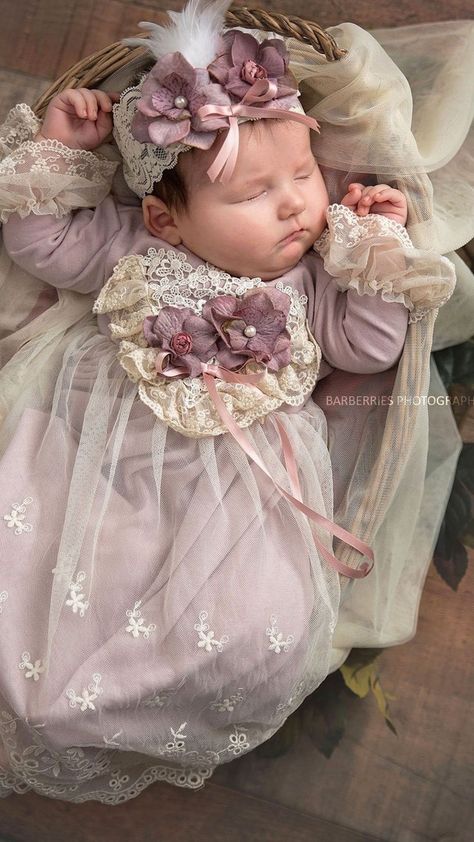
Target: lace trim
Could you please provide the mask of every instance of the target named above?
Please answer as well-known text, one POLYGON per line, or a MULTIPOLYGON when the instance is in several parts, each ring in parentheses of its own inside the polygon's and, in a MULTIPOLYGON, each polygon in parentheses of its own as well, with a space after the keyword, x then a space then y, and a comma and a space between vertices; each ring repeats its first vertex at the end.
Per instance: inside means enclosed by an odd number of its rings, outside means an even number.
MULTIPOLYGON (((130 378, 138 384, 139 397, 164 422, 182 434, 194 437, 222 434, 228 432, 212 402, 202 377, 188 377, 168 381, 157 373, 155 367, 156 350, 147 346, 142 327, 145 316, 158 314, 163 306, 189 307, 200 315, 207 300, 222 294, 241 296, 249 289, 266 286, 262 279, 236 278, 206 263, 193 268, 185 254, 171 250, 150 248, 146 255, 130 255, 121 259, 94 304, 94 313, 109 313, 111 317, 110 329, 112 338, 119 342, 118 359, 130 378)), ((291 299, 286 328, 291 336, 291 363, 275 373, 265 371, 258 387, 216 380, 216 386, 228 410, 240 427, 247 427, 284 403, 294 406, 301 406, 316 384, 321 355, 320 349, 310 332, 306 317, 307 297, 278 281, 275 286, 291 299)), ((246 364, 243 373, 255 372, 262 369, 252 360, 246 364)))
POLYGON ((57 752, 45 746, 36 730, 39 726, 30 726, 28 730, 34 741, 29 745, 21 747, 16 719, 3 709, 0 713, 0 730, 12 771, 8 773, 0 768, 0 798, 13 792, 24 794, 31 790, 46 796, 60 798, 76 803, 82 803, 93 800, 112 805, 122 803, 138 795, 154 781, 164 781, 183 788, 200 789, 212 774, 220 760, 210 751, 208 757, 198 757, 196 765, 182 767, 160 764, 147 763, 134 782, 130 784, 130 775, 124 775, 122 770, 113 765, 116 760, 116 751, 108 748, 99 749, 92 757, 92 749, 85 750, 80 747, 73 747, 57 752), (106 785, 95 788, 92 781, 100 775, 110 775, 106 785), (77 793, 79 785, 91 780, 91 790, 81 795, 77 793), (75 777, 77 782, 73 784, 60 783, 61 779, 75 777), (41 780, 42 775, 47 776, 48 784, 41 780), (58 779, 52 783, 52 776, 58 779))
POLYGON ((161 180, 164 170, 176 167, 179 153, 191 149, 188 145, 178 143, 166 148, 160 147, 150 143, 141 143, 134 139, 130 131, 131 122, 136 110, 136 103, 141 96, 141 85, 148 74, 144 74, 138 86, 128 88, 121 94, 120 101, 113 106, 114 127, 113 135, 121 154, 123 161, 123 176, 130 189, 141 198, 153 191, 154 183, 161 180))
POLYGON ((425 317, 431 310, 439 308, 451 297, 455 283, 454 268, 450 261, 434 252, 427 252, 416 249, 404 227, 398 223, 379 214, 371 214, 362 218, 343 205, 333 204, 327 210, 328 227, 314 244, 312 248, 322 256, 326 271, 334 277, 338 288, 342 291, 353 289, 360 295, 373 295, 380 293, 383 300, 404 304, 410 312, 409 322, 413 323, 425 317), (385 253, 382 238, 393 245, 389 258, 384 262, 385 253))
POLYGON ((323 256, 323 251, 328 249, 328 240, 333 238, 335 242, 343 245, 348 248, 352 248, 363 240, 376 236, 390 236, 394 235, 408 248, 413 248, 412 242, 405 228, 399 223, 380 214, 369 214, 365 217, 360 217, 347 207, 339 204, 334 203, 327 208, 328 227, 312 247, 323 256))
POLYGON ((118 162, 110 161, 90 151, 70 148, 55 139, 36 142, 29 139, 41 125, 27 105, 20 104, 10 111, 6 121, 0 129, 0 145, 5 154, 0 163, 0 222, 5 223, 13 212, 23 218, 32 213, 39 215, 53 215, 59 219, 77 207, 93 207, 100 203, 110 191, 112 181, 118 162))
MULTIPOLYGON (((18 725, 22 722, 3 709, 0 713, 0 731, 11 768, 11 775, 0 769, 0 797, 11 792, 25 793, 30 789, 42 794, 78 803, 95 800, 108 804, 120 803, 134 797, 156 780, 163 780, 180 787, 195 789, 201 788, 218 765, 253 749, 262 742, 262 735, 251 728, 234 725, 224 738, 222 750, 187 750, 186 740, 193 737, 191 725, 189 735, 183 731, 189 723, 185 721, 175 728, 171 727, 168 742, 161 744, 158 750, 162 763, 155 764, 150 757, 141 770, 125 770, 116 765, 118 759, 116 749, 103 748, 94 753, 93 748, 70 747, 58 752, 46 746, 38 729, 43 727, 45 723, 33 725, 28 723, 28 745, 20 736, 18 725), (94 789, 93 780, 102 777, 101 785, 94 789), (91 789, 84 793, 84 785, 91 781, 91 789), (66 779, 75 780, 74 784, 60 783, 66 779), (81 784, 82 795, 77 792, 81 784), (136 780, 131 782, 132 773, 136 780)), ((81 702, 81 710, 95 707, 83 693, 83 697, 74 696, 74 702, 81 702)), ((121 730, 110 738, 102 737, 106 746, 121 747, 116 738, 122 734, 121 730)), ((263 739, 270 737, 280 725, 264 732, 263 739)))
POLYGON ((10 109, 4 122, 0 128, 0 161, 26 141, 31 139, 39 130, 42 122, 35 115, 30 106, 24 103, 19 103, 10 109))

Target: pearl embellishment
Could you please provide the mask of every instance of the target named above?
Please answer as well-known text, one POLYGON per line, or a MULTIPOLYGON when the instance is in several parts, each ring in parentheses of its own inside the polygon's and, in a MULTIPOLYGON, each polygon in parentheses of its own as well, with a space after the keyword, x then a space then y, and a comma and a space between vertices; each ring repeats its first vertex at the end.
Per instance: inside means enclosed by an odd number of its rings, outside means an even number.
POLYGON ((185 96, 179 95, 174 100, 174 104, 176 108, 182 109, 186 108, 188 104, 188 100, 185 96))
POLYGON ((257 331, 256 330, 255 326, 251 325, 247 325, 244 330, 243 332, 246 337, 250 338, 255 336, 257 331))

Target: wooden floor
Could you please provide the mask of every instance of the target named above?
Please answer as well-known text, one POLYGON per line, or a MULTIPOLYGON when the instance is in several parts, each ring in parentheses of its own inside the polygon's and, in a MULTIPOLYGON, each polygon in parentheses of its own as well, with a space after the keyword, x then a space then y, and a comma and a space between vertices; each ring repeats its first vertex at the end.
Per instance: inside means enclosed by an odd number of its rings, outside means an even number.
MULTIPOLYGON (((417 636, 410 643, 385 651, 379 661, 379 672, 386 689, 396 697, 390 706, 397 723, 398 737, 389 730, 371 698, 357 703, 339 746, 329 760, 320 755, 307 735, 301 735, 287 753, 274 759, 252 753, 220 768, 202 791, 190 792, 164 784, 154 784, 137 798, 117 808, 91 802, 78 806, 29 794, 0 800, 0 842, 185 842, 245 842, 366 842, 383 839, 392 842, 471 842, 474 838, 474 753, 472 720, 469 716, 474 692, 472 591, 474 583, 474 556, 471 552, 470 567, 457 592, 450 590, 431 567, 421 603, 417 636)), ((139 20, 159 20, 162 8, 181 8, 180 0, 167 2, 111 0, 0 0, 0 120, 11 105, 22 100, 32 104, 41 91, 77 60, 126 35, 136 33, 139 20)), ((472 0, 398 0, 361 0, 353 4, 336 0, 261 0, 253 5, 300 15, 328 26, 348 19, 367 28, 472 16, 472 0)))

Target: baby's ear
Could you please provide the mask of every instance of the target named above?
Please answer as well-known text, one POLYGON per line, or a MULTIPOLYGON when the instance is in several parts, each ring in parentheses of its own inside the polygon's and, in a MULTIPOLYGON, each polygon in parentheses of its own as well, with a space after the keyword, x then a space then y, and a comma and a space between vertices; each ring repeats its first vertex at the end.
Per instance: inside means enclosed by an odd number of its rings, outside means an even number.
POLYGON ((172 245, 179 245, 183 242, 180 233, 176 225, 175 220, 170 210, 163 200, 153 195, 143 197, 142 208, 144 222, 145 226, 152 236, 158 237, 172 245))

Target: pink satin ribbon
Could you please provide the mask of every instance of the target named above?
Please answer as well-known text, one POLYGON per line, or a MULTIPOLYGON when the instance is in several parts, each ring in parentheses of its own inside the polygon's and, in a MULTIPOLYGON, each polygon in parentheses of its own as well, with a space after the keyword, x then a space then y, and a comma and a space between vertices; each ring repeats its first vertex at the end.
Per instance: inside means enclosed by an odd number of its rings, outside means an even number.
POLYGON ((197 114, 203 123, 212 118, 218 116, 229 117, 229 131, 219 152, 207 172, 210 179, 213 183, 221 172, 220 181, 225 184, 230 180, 237 160, 239 145, 238 117, 243 116, 263 118, 271 118, 290 119, 302 123, 319 132, 319 125, 315 119, 303 114, 279 108, 259 107, 253 107, 252 103, 265 102, 275 98, 277 85, 266 80, 258 80, 245 95, 240 103, 233 105, 216 105, 208 104, 200 107, 197 114))
MULTIPOLYGON (((328 550, 319 538, 313 533, 313 540, 321 556, 338 572, 352 579, 365 578, 374 567, 374 557, 372 548, 354 535, 313 510, 303 503, 296 462, 293 449, 285 429, 279 419, 269 416, 279 435, 292 494, 288 492, 274 480, 264 463, 232 416, 228 411, 219 395, 215 382, 215 377, 233 383, 257 385, 264 373, 241 375, 214 364, 201 363, 203 378, 215 407, 224 424, 237 442, 247 454, 269 478, 284 497, 311 520, 368 558, 372 563, 363 562, 358 568, 352 568, 342 562, 328 550)), ((157 356, 156 366, 159 373, 172 379, 189 373, 186 368, 178 367, 162 369, 170 352, 162 351, 157 356)))

